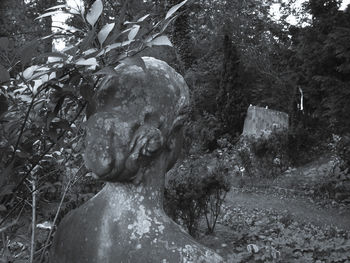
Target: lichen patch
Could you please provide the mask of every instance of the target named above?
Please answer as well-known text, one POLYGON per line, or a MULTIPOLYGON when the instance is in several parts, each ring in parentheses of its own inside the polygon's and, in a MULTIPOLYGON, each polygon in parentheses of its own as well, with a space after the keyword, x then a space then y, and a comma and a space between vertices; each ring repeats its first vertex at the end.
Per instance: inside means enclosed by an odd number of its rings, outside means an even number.
POLYGON ((147 212, 144 206, 142 204, 137 212, 137 214, 136 219, 133 224, 129 224, 128 227, 129 230, 132 230, 131 239, 139 239, 143 238, 144 235, 150 232, 150 229, 152 225, 152 219, 147 214, 147 212))

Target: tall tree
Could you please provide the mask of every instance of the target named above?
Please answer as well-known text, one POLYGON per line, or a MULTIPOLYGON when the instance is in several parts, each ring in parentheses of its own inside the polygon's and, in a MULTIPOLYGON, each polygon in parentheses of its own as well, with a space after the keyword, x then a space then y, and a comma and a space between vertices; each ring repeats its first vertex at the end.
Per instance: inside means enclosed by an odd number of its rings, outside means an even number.
POLYGON ((222 132, 227 132, 233 135, 237 133, 240 134, 243 129, 243 125, 244 119, 248 105, 248 96, 247 87, 243 79, 244 76, 239 54, 235 46, 232 42, 231 36, 226 32, 223 42, 223 51, 224 57, 223 61, 221 81, 217 98, 217 113, 220 119, 224 124, 225 130, 222 132))
POLYGON ((350 127, 350 121, 346 113, 350 111, 350 88, 350 79, 349 75, 350 71, 350 56, 349 52, 350 48, 350 12, 349 8, 344 11, 338 10, 340 1, 319 1, 311 0, 306 7, 313 17, 311 25, 301 29, 298 32, 294 37, 294 43, 293 48, 296 60, 295 71, 298 72, 298 83, 304 91, 306 100, 306 110, 309 115, 319 120, 327 123, 329 128, 335 132, 342 132, 349 131, 350 127))
MULTIPOLYGON (((172 29, 171 38, 177 51, 178 55, 180 59, 180 63, 182 63, 180 70, 183 73, 190 68, 193 62, 192 49, 192 44, 190 26, 190 11, 194 4, 190 4, 186 6, 186 7, 175 21, 172 29)), ((173 6, 180 3, 182 0, 169 0, 169 6, 173 6)))

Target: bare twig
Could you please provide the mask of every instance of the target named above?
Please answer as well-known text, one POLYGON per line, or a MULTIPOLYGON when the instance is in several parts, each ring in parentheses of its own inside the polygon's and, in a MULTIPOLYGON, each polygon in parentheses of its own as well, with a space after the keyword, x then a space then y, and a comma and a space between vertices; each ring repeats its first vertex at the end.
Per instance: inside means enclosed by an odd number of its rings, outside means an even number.
MULTIPOLYGON (((38 160, 33 163, 31 167, 27 172, 22 178, 20 182, 18 183, 13 191, 15 193, 24 182, 33 170, 39 163, 46 154, 49 153, 55 144, 56 143, 52 143, 48 148, 38 159, 38 160)), ((25 201, 25 199, 23 199, 23 200, 17 203, 10 211, 0 222, 0 226, 7 220, 12 213, 16 210, 19 205, 25 201)), ((85 102, 80 109, 77 114, 74 118, 70 123, 71 126, 80 115, 84 109, 87 104, 87 102, 85 102)), ((65 130, 58 136, 57 141, 58 141, 63 137, 66 132, 66 130, 65 130)))
MULTIPOLYGON (((14 160, 18 146, 22 137, 27 121, 29 117, 30 112, 33 106, 37 95, 36 95, 34 95, 29 106, 25 116, 25 118, 22 124, 19 135, 16 142, 11 159, 10 160, 8 163, 8 165, 14 160)), ((38 94, 40 92, 36 93, 38 94)))
MULTIPOLYGON (((37 161, 33 163, 31 167, 25 175, 26 176, 23 176, 20 182, 19 182, 14 190, 14 192, 22 185, 25 180, 30 174, 35 167, 35 166, 39 164, 39 163, 43 158, 44 156, 50 152, 56 143, 54 141, 48 148, 40 157, 37 161)), ((85 102, 80 109, 72 121, 71 121, 69 126, 71 126, 80 115, 84 109, 87 104, 87 102, 85 102)), ((57 142, 65 135, 66 131, 67 130, 65 130, 61 132, 61 133, 57 138, 57 142)))
POLYGON ((1 228, 0 229, 0 233, 4 232, 9 228, 13 226, 17 223, 17 219, 12 222, 1 228))
POLYGON ((69 188, 71 183, 71 178, 66 186, 61 199, 58 207, 53 221, 52 226, 49 233, 42 251, 39 262, 40 263, 43 261, 46 250, 50 241, 51 236, 56 222, 60 211, 64 200, 69 188))
POLYGON ((80 170, 85 166, 83 164, 78 170, 73 178, 70 178, 66 186, 61 199, 58 207, 53 221, 52 226, 49 233, 42 251, 40 258, 39 263, 42 263, 46 250, 46 249, 49 245, 49 244, 53 230, 55 225, 60 211, 64 200, 67 193, 70 187, 76 183, 81 177, 85 175, 83 172, 82 175, 77 178, 76 178, 80 170), (76 179, 77 180, 73 180, 75 177, 76 179))
POLYGON ((36 220, 36 178, 34 174, 32 181, 31 180, 32 186, 32 192, 33 190, 32 197, 32 227, 31 242, 30 259, 30 263, 33 263, 35 248, 35 238, 36 220))

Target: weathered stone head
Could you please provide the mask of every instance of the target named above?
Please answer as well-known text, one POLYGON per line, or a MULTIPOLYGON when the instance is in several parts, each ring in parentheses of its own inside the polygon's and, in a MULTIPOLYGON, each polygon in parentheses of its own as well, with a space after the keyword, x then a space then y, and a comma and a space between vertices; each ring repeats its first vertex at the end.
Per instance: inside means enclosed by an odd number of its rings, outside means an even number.
POLYGON ((126 262, 138 263, 151 262, 183 263, 188 262, 223 262, 221 257, 195 241, 178 225, 163 212, 164 174, 175 162, 182 146, 181 128, 184 121, 189 100, 188 88, 182 77, 164 62, 148 57, 144 57, 145 69, 137 66, 121 65, 116 69, 117 74, 104 80, 97 95, 97 112, 88 120, 85 160, 86 166, 94 172, 97 178, 108 182, 100 192, 79 208, 70 212, 61 222, 55 234, 51 251, 52 263, 69 263, 126 262))
POLYGON ((89 119, 87 127, 86 152, 84 158, 87 167, 95 173, 98 179, 107 181, 140 183, 143 178, 142 169, 162 152, 167 154, 166 162, 169 170, 176 160, 177 152, 181 147, 181 137, 179 133, 184 121, 189 100, 188 88, 182 77, 173 69, 164 62, 150 57, 143 57, 146 69, 137 66, 121 65, 116 68, 117 76, 110 76, 103 81, 97 95, 97 112, 89 119))

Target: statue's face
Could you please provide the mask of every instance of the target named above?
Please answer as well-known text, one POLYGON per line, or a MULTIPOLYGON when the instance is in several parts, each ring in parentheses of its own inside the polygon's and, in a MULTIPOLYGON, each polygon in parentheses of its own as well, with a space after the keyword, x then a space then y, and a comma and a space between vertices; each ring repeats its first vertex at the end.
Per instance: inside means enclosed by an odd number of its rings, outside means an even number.
POLYGON ((118 180, 123 181, 123 177, 127 177, 129 174, 121 174, 132 171, 125 171, 125 162, 129 152, 128 148, 132 135, 137 127, 136 122, 129 119, 125 119, 126 115, 122 115, 114 112, 100 112, 93 115, 89 120, 87 126, 86 145, 86 149, 84 157, 85 163, 88 169, 91 169, 98 179, 113 181, 118 180))
MULTIPOLYGON (((87 124, 86 149, 84 157, 86 166, 100 179, 110 181, 131 182, 139 170, 140 166, 148 165, 150 159, 155 157, 165 149, 164 144, 172 133, 181 110, 188 102, 188 89, 182 77, 165 63, 151 58, 144 58, 147 67, 147 71, 135 66, 122 66, 117 69, 118 76, 106 78, 99 90, 97 97, 97 112, 89 120, 87 124)), ((168 161, 172 164, 176 157, 172 154, 168 161)))

